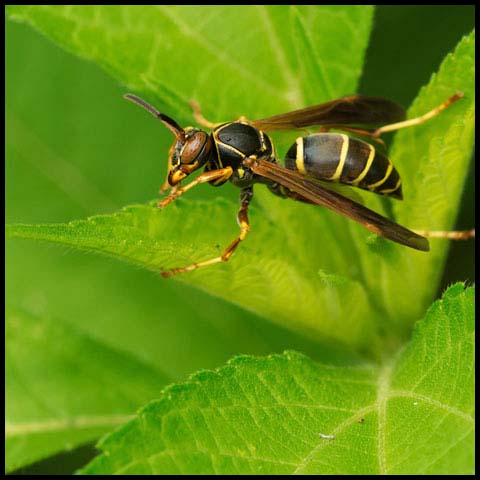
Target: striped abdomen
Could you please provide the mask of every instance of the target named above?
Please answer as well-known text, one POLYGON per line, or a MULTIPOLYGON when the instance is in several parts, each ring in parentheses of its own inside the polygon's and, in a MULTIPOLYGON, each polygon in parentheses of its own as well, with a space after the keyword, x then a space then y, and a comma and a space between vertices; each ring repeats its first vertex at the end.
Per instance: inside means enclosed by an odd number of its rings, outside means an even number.
POLYGON ((338 182, 354 186, 380 194, 386 195, 402 200, 401 179, 396 169, 386 156, 376 151, 373 146, 365 142, 348 136, 344 134, 320 133, 297 139, 295 144, 288 150, 285 162, 285 167, 299 172, 314 178, 325 181, 338 182))

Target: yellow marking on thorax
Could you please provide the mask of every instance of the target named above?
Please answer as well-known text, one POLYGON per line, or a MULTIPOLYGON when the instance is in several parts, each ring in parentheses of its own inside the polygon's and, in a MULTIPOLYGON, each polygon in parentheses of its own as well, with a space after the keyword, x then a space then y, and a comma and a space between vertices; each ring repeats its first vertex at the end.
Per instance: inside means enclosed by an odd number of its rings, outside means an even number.
POLYGON ((401 179, 399 178, 395 187, 393 188, 381 190, 380 189, 379 193, 386 194, 394 192, 400 187, 401 183, 401 179))
POLYGON ((304 162, 304 156, 303 139, 302 137, 298 137, 296 141, 297 146, 296 153, 296 167, 299 172, 303 174, 307 174, 306 173, 304 162))
POLYGON ((260 135, 261 144, 260 151, 264 152, 267 148, 265 140, 265 136, 263 132, 260 130, 258 130, 258 131, 260 135))
POLYGON ((335 172, 328 180, 335 181, 339 180, 343 170, 347 155, 349 146, 349 138, 348 136, 344 134, 340 134, 343 140, 340 156, 340 159, 335 172))
POLYGON ((276 158, 276 156, 275 145, 270 140, 272 151, 272 153, 270 158, 276 158))
POLYGON ((219 144, 217 130, 221 129, 219 128, 217 128, 212 131, 213 141, 216 151, 218 163, 221 169, 222 167, 223 169, 223 162, 222 164, 219 148, 219 144))
POLYGON ((369 171, 376 153, 375 148, 371 145, 369 144, 370 151, 369 154, 366 164, 364 168, 357 178, 351 182, 349 182, 353 185, 357 185, 362 181, 369 171))
POLYGON ((382 179, 377 182, 373 184, 368 185, 368 189, 374 189, 378 187, 384 183, 388 178, 390 176, 391 172, 393 169, 393 165, 390 161, 385 174, 385 175, 382 179))

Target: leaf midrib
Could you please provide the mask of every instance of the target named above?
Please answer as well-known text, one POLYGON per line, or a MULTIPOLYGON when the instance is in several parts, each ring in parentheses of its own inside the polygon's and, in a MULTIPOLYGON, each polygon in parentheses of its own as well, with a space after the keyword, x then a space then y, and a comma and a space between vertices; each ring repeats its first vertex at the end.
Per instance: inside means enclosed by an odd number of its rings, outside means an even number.
MULTIPOLYGON (((429 405, 442 410, 461 419, 471 425, 473 430, 474 419, 471 415, 428 396, 405 390, 391 389, 391 382, 395 372, 395 367, 401 356, 399 352, 394 358, 383 366, 378 372, 378 378, 376 382, 364 381, 360 383, 376 384, 376 401, 369 405, 356 410, 336 407, 329 405, 311 405, 299 402, 282 402, 280 398, 274 395, 271 388, 265 385, 277 401, 273 403, 259 404, 244 393, 245 402, 241 404, 217 406, 186 405, 182 408, 174 407, 161 416, 162 431, 165 419, 171 414, 180 415, 187 426, 189 421, 182 414, 196 409, 202 414, 208 411, 217 413, 223 417, 225 422, 230 423, 230 419, 225 418, 222 412, 229 409, 244 409, 248 410, 273 408, 277 410, 283 407, 299 407, 307 410, 320 409, 328 409, 353 413, 330 432, 322 432, 336 437, 343 431, 363 416, 374 411, 378 411, 378 462, 380 472, 386 474, 388 470, 385 440, 387 403, 394 398, 409 398, 427 403, 429 405)), ((229 453, 220 452, 218 446, 215 452, 205 450, 198 446, 197 451, 181 450, 164 450, 153 452, 149 455, 123 466, 117 473, 125 471, 137 463, 147 463, 151 465, 151 460, 166 455, 173 457, 199 453, 209 456, 215 471, 215 456, 224 456, 246 460, 260 461, 272 464, 296 466, 292 474, 300 474, 317 455, 320 450, 329 444, 330 440, 323 439, 298 462, 289 462, 280 460, 263 458, 253 455, 236 455, 229 453)), ((432 463, 445 455, 441 452, 432 463)), ((304 386, 296 384, 308 394, 304 386)), ((181 465, 174 461, 175 465, 180 469, 181 465)), ((260 429, 261 425, 255 422, 260 429)), ((244 439, 247 446, 249 442, 244 439)), ((466 435, 470 433, 470 428, 466 435)))
POLYGON ((218 61, 228 66, 238 74, 244 77, 250 84, 254 83, 265 92, 275 97, 282 98, 284 92, 263 81, 252 71, 247 70, 244 66, 235 62, 222 51, 218 49, 215 45, 211 45, 205 38, 198 35, 196 31, 191 29, 191 27, 163 5, 157 5, 156 8, 160 13, 174 23, 184 35, 200 45, 203 48, 219 60, 218 61))
POLYGON ((133 419, 135 415, 116 414, 110 415, 83 415, 59 419, 47 419, 42 421, 22 422, 16 423, 7 421, 5 424, 5 438, 12 438, 25 435, 46 433, 47 432, 77 429, 75 430, 89 429, 99 427, 115 426, 123 424, 133 419))
MULTIPOLYGON (((414 399, 423 401, 435 407, 439 408, 468 422, 474 424, 474 419, 469 415, 455 408, 445 404, 427 396, 399 390, 394 390, 384 391, 389 386, 393 368, 393 364, 383 368, 383 374, 378 377, 383 379, 378 382, 380 395, 377 397, 377 401, 367 406, 357 410, 347 409, 343 409, 322 405, 309 405, 293 403, 245 405, 245 404, 218 406, 202 406, 179 408, 171 411, 176 414, 180 414, 183 412, 191 412, 193 408, 202 411, 212 411, 217 412, 232 408, 244 408, 248 409, 253 408, 273 408, 277 409, 284 406, 291 406, 300 407, 308 409, 330 409, 353 412, 352 415, 339 424, 335 429, 330 432, 323 432, 336 437, 345 429, 356 422, 363 416, 376 410, 378 411, 381 406, 379 400, 387 402, 389 400, 400 397, 414 399)), ((235 458, 248 458, 254 460, 259 460, 275 464, 283 464, 294 465, 297 467, 291 474, 300 474, 302 469, 306 467, 313 458, 324 446, 328 445, 328 441, 323 441, 310 450, 300 463, 285 462, 269 459, 262 459, 258 457, 244 456, 238 456, 235 458)), ((176 455, 182 455, 190 452, 182 449, 177 451, 173 450, 163 450, 144 457, 140 461, 148 461, 161 455, 167 452, 176 455)), ((379 464, 384 466, 384 473, 388 473, 385 460, 386 455, 384 445, 381 450, 379 449, 379 464), (382 460, 380 460, 380 455, 382 455, 382 460)), ((206 451, 199 449, 190 453, 204 453, 210 456, 217 454, 223 456, 236 457, 227 453, 206 451)), ((122 471, 137 462, 122 467, 122 471)), ((168 415, 169 411, 163 418, 168 415)))
MULTIPOLYGON (((266 34, 270 42, 272 53, 279 67, 279 71, 283 73, 284 80, 289 89, 289 93, 286 97, 292 109, 299 108, 305 104, 304 94, 298 86, 299 82, 297 80, 295 73, 291 67, 284 53, 283 49, 276 47, 281 44, 281 43, 276 32, 268 10, 265 5, 255 5, 265 28, 266 34)), ((295 7, 291 6, 292 10, 295 7)))

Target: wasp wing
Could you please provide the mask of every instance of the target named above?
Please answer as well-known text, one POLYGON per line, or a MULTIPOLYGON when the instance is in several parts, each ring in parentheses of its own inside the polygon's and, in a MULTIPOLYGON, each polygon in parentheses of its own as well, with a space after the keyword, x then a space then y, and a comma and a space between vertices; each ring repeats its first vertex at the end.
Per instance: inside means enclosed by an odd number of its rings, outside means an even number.
POLYGON ((324 126, 345 125, 383 125, 404 120, 406 116, 404 108, 392 101, 379 97, 373 97, 357 95, 353 95, 310 107, 250 122, 257 129, 265 131, 301 128, 318 125, 324 126))
POLYGON ((344 184, 337 182, 329 182, 315 179, 316 183, 330 191, 332 191, 357 203, 363 205, 364 201, 363 197, 358 193, 360 191, 354 187, 353 189, 351 185, 344 184))
POLYGON ((296 172, 285 168, 279 165, 258 158, 249 165, 253 172, 276 182, 292 190, 311 203, 326 207, 347 217, 361 224, 374 233, 411 248, 424 251, 429 251, 429 243, 427 239, 403 227, 367 208, 341 195, 326 188, 296 172))

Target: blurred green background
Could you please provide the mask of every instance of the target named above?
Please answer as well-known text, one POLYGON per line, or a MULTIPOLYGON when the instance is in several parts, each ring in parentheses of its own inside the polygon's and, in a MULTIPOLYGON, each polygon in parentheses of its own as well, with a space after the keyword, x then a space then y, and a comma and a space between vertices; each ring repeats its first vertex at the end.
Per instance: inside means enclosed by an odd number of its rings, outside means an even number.
MULTIPOLYGON (((171 140, 155 121, 146 121, 122 99, 125 89, 95 65, 67 54, 29 27, 6 21, 6 223, 33 223, 64 222, 96 214, 112 212, 125 205, 147 202, 155 197, 166 171, 166 154, 171 140)), ((6 246, 6 297, 8 302, 39 314, 46 314, 72 324, 106 343, 132 352, 141 359, 158 367, 175 381, 201 368, 215 368, 237 353, 265 354, 293 347, 320 360, 330 352, 319 352, 315 345, 236 307, 179 283, 163 281, 153 274, 101 256, 88 255, 47 244, 9 239, 6 246)), ((474 28, 474 6, 382 6, 377 8, 364 74, 359 87, 359 93, 386 96, 408 106, 447 53, 453 49, 462 36, 474 28)), ((453 244, 440 290, 457 279, 474 281, 474 241, 453 244)), ((23 473, 70 473, 94 454, 91 446, 24 468, 23 473)), ((457 228, 471 228, 474 224, 474 162, 465 191, 457 228)), ((229 185, 220 191, 206 187, 192 190, 190 198, 203 198, 220 194, 236 199, 237 191, 229 185)), ((338 363, 350 360, 336 351, 338 363)))

